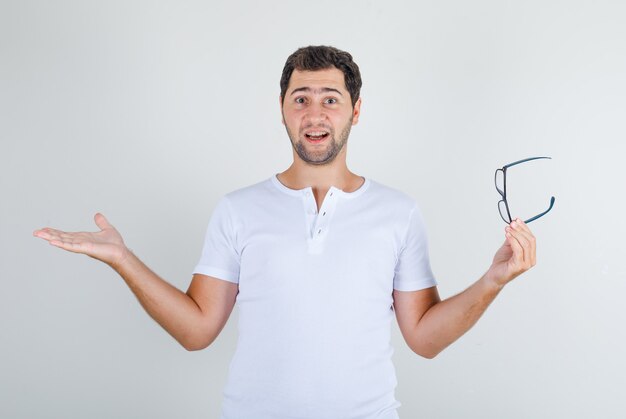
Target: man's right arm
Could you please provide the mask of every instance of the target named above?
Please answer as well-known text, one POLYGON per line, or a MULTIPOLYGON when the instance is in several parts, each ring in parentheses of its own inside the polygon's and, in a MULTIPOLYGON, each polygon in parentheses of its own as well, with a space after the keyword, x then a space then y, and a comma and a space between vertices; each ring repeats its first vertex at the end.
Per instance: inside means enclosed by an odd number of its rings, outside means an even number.
POLYGON ((191 351, 203 349, 210 345, 217 337, 225 325, 232 311, 238 291, 238 285, 233 283, 208 276, 195 273, 186 294, 161 278, 152 271, 138 258, 131 252, 123 264, 118 265, 115 269, 122 277, 147 313, 186 349, 191 351))
POLYGON ((211 344, 222 330, 232 311, 238 291, 238 284, 195 273, 186 294, 161 278, 151 270, 125 246, 121 236, 117 231, 101 214, 96 214, 95 221, 101 231, 94 233, 69 233, 48 228, 35 231, 34 235, 48 241, 52 245, 76 253, 82 253, 108 264, 120 274, 147 313, 187 350, 200 350, 211 344))

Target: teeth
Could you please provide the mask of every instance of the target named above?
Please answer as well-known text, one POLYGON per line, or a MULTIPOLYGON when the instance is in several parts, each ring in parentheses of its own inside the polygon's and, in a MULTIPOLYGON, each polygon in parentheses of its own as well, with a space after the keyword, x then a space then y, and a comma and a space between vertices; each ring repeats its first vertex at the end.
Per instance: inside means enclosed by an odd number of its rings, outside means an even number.
POLYGON ((322 136, 326 134, 326 132, 310 132, 312 133, 307 133, 308 136, 313 136, 317 137, 322 136))

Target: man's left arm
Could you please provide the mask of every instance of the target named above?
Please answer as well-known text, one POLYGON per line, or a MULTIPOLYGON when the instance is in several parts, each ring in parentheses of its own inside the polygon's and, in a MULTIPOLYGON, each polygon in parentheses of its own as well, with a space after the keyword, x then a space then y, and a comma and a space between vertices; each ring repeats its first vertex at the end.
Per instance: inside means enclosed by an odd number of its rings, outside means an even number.
POLYGON ((477 281, 464 291, 441 302, 436 287, 410 292, 393 290, 394 308, 400 329, 406 342, 414 352, 427 358, 432 358, 460 337, 473 326, 506 284, 536 264, 536 248, 535 237, 523 221, 517 219, 505 228, 506 239, 502 247, 498 250, 488 271, 477 281))

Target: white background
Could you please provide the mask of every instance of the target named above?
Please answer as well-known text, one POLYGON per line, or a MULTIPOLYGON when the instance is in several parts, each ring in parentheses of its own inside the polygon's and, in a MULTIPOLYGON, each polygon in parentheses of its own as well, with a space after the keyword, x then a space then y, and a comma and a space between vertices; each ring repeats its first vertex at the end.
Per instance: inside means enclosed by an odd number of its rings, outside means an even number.
POLYGON ((287 56, 300 46, 325 44, 351 51, 364 77, 362 115, 349 140, 348 164, 352 171, 409 193, 420 203, 429 231, 432 266, 444 298, 460 291, 484 274, 505 236, 492 177, 496 168, 521 158, 545 155, 553 157, 511 168, 509 193, 514 216, 529 217, 546 208, 551 194, 557 198, 552 213, 530 225, 538 239, 538 265, 508 286, 471 331, 433 360, 421 359, 407 348, 394 324, 394 340, 401 418, 619 418, 626 412, 626 334, 625 175, 623 167, 626 135, 626 5, 620 1, 332 1, 298 2, 13 1, 1 0, 0 13, 0 417, 13 418, 216 418, 229 362, 236 343, 236 310, 218 340, 205 351, 188 353, 146 315, 124 283, 110 268, 84 256, 66 253, 32 237, 32 231, 45 225, 68 230, 94 230, 92 215, 101 210, 123 234, 128 245, 158 274, 185 291, 200 253, 205 228, 216 201, 226 192, 258 182, 289 167, 293 153, 280 119, 278 100, 280 75, 287 56))

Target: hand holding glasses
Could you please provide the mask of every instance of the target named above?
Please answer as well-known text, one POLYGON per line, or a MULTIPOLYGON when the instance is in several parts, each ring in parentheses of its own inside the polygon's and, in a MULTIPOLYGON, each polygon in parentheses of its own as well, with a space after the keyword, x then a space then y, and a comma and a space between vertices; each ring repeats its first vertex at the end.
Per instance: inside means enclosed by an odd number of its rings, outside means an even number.
MULTIPOLYGON (((508 225, 513 221, 506 196, 507 191, 506 186, 506 175, 507 169, 518 164, 537 159, 551 159, 551 157, 533 157, 514 162, 506 165, 501 168, 496 170, 494 178, 496 189, 502 198, 498 203, 499 212, 502 218, 508 225)), ((552 208, 555 201, 555 197, 551 196, 549 208, 545 211, 523 222, 527 224, 539 218, 548 213, 552 208)))

